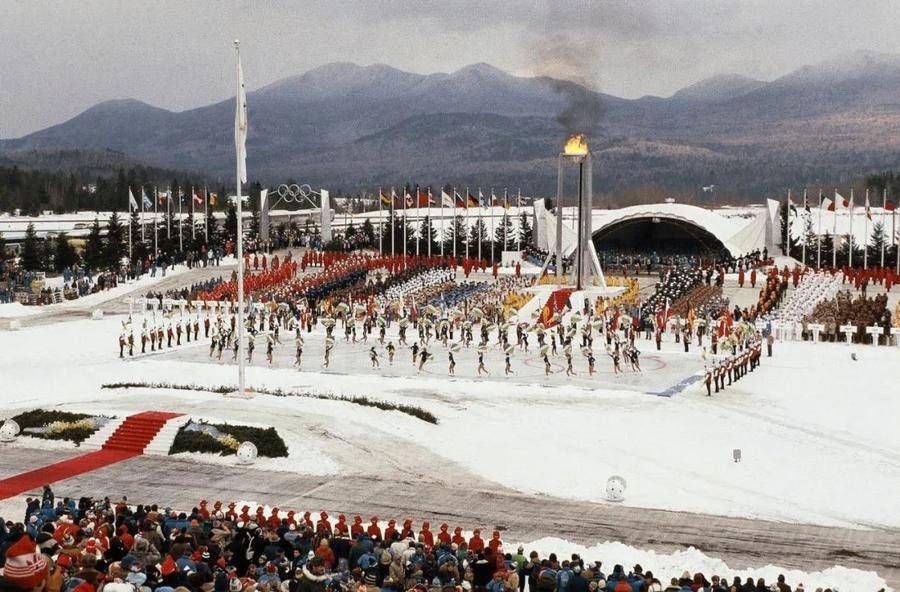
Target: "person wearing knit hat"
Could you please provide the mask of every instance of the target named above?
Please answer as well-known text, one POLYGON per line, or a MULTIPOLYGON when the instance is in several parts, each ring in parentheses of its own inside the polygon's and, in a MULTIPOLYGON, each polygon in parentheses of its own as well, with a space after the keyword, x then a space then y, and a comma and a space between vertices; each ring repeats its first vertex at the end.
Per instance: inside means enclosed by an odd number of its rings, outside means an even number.
POLYGON ((48 563, 45 557, 39 551, 34 541, 29 535, 25 534, 5 551, 6 560, 2 570, 2 580, 17 588, 24 590, 30 590, 41 587, 48 574, 48 563))

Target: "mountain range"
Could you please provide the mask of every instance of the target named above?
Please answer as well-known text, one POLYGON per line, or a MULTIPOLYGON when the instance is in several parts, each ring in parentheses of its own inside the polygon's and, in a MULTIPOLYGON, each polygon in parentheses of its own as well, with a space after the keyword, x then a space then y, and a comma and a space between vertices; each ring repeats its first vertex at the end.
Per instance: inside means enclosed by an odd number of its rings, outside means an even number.
MULTIPOLYGON (((830 184, 900 164, 900 55, 857 52, 844 57, 804 67, 769 82, 736 75, 717 76, 691 85, 667 97, 620 98, 548 77, 517 77, 486 64, 474 64, 451 73, 415 74, 384 65, 328 64, 249 92, 248 169, 252 178, 272 184, 290 179, 345 191, 411 183, 521 188, 524 193, 541 195, 555 191, 556 156, 569 131, 558 121, 568 107, 585 101, 602 105, 602 114, 582 124, 595 156, 595 188, 603 193, 652 187, 689 193, 711 183, 732 200, 755 199, 807 183, 830 184)), ((177 113, 134 100, 105 101, 64 122, 19 138, 0 141, 0 155, 39 153, 60 150, 115 151, 148 165, 194 171, 227 182, 233 174, 233 99, 177 113)))

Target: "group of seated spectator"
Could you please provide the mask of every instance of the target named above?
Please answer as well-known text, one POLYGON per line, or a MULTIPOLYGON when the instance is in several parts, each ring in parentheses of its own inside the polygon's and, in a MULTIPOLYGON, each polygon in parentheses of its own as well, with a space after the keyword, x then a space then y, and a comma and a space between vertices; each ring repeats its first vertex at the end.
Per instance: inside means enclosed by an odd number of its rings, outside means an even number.
POLYGON ((663 578, 640 566, 615 565, 607 572, 602 561, 583 558, 576 553, 567 558, 505 547, 498 530, 486 541, 478 528, 466 539, 461 528, 442 524, 434 532, 426 521, 417 528, 411 520, 382 522, 374 516, 365 525, 360 515, 350 521, 341 513, 334 522, 322 511, 315 521, 310 512, 298 512, 202 501, 190 511, 179 511, 153 504, 132 504, 126 499, 57 499, 48 485, 40 498, 27 498, 24 522, 0 522, 0 590, 38 592, 525 592, 594 592, 802 592, 802 583, 792 589, 781 575, 769 586, 763 579, 685 572, 663 578))
POLYGON ((824 330, 820 335, 820 339, 827 341, 837 341, 844 339, 839 327, 847 325, 853 325, 858 328, 850 338, 859 343, 866 343, 870 339, 865 332, 865 328, 869 326, 880 326, 884 328, 886 335, 891 325, 891 316, 887 306, 887 294, 882 294, 872 297, 861 295, 856 297, 849 291, 840 291, 835 297, 819 302, 809 316, 804 319, 806 323, 819 323, 824 325, 824 330))

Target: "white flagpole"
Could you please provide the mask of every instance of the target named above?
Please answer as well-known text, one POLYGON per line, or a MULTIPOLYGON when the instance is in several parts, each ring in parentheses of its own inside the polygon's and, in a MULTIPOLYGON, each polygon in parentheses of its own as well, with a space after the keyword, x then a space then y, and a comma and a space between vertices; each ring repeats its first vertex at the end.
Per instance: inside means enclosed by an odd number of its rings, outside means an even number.
POLYGON ((821 246, 822 224, 822 200, 823 194, 821 188, 819 192, 818 209, 817 239, 817 269, 821 267, 821 246))
POLYGON ((394 256, 396 244, 395 239, 395 203, 396 197, 395 192, 392 186, 391 195, 391 202, 389 216, 391 227, 391 255, 394 256))
POLYGON ((453 186, 453 194, 452 217, 451 234, 453 242, 452 245, 452 254, 454 261, 454 265, 456 264, 457 250, 457 231, 458 229, 456 225, 457 193, 455 186, 453 186))
POLYGON ((491 189, 490 208, 489 214, 490 228, 490 242, 491 264, 493 265, 495 261, 495 255, 494 251, 495 247, 495 240, 494 215, 494 203, 495 197, 493 189, 491 189))
POLYGON ((832 269, 836 268, 837 247, 836 229, 836 225, 838 208, 838 194, 836 188, 834 190, 833 217, 833 221, 832 246, 833 256, 832 269))
POLYGON ((191 236, 192 240, 196 240, 196 236, 195 203, 195 190, 194 186, 191 186, 191 193, 190 197, 191 201, 191 217, 192 221, 191 236))
POLYGON ((470 187, 466 186, 466 190, 464 206, 465 226, 465 258, 468 259, 469 257, 469 245, 471 237, 469 230, 469 215, 468 211, 469 207, 469 188, 470 187))
POLYGON ((520 226, 517 233, 517 251, 521 251, 521 241, 523 229, 521 225, 522 218, 521 205, 521 190, 519 189, 517 193, 517 214, 518 222, 520 226))
MULTIPOLYGON (((805 267, 806 265, 806 238, 804 235, 802 242, 802 254, 801 258, 802 266, 805 267)), ((807 199, 807 190, 808 189, 804 188, 804 192, 803 203, 804 213, 807 213, 808 202, 807 199)))
POLYGON ((208 189, 206 185, 204 187, 204 236, 207 249, 209 249, 208 230, 208 222, 209 218, 208 205, 209 200, 208 189))
MULTIPOLYGON (((418 257, 420 254, 420 242, 422 230, 422 220, 418 220, 416 224, 417 228, 413 229, 416 239, 416 256, 418 257)), ((414 198, 416 217, 421 218, 419 198, 419 189, 417 185, 414 198)))
POLYGON ((482 246, 483 240, 482 231, 483 225, 482 216, 482 212, 483 204, 481 203, 482 193, 479 187, 478 194, 479 198, 478 213, 478 233, 477 256, 479 263, 482 259, 482 246))
POLYGON ((378 192, 379 216, 379 256, 383 256, 383 238, 384 230, 383 217, 382 196, 383 196, 381 187, 379 187, 378 192))
POLYGON ((403 257, 404 267, 405 267, 407 252, 407 247, 408 243, 407 236, 407 192, 404 187, 403 202, 403 238, 402 236, 403 244, 403 257))
POLYGON ((170 186, 166 193, 166 210, 167 232, 167 239, 171 242, 171 225, 172 209, 171 205, 172 197, 172 191, 170 186))
POLYGON ((867 186, 865 195, 866 199, 865 203, 864 230, 864 269, 867 269, 867 257, 868 235, 868 223, 870 210, 869 199, 869 189, 867 186))
POLYGON ((132 210, 131 199, 133 195, 131 194, 130 185, 127 191, 129 191, 128 200, 128 209, 127 207, 128 215, 127 219, 128 231, 128 250, 129 266, 131 265, 132 259, 132 239, 131 218, 132 210))
MULTIPOLYGON (((445 222, 444 213, 444 195, 445 193, 442 188, 441 194, 441 198, 440 217, 441 221, 439 234, 440 250, 440 255, 443 260, 444 254, 444 249, 445 235, 444 231, 445 229, 444 220, 445 222)), ((429 245, 431 242, 429 236, 429 245)))
POLYGON ((142 244, 145 239, 144 220, 145 202, 146 198, 144 186, 142 184, 141 189, 141 222, 140 226, 141 232, 141 238, 142 244))
POLYGON ((182 208, 183 196, 181 190, 179 186, 177 195, 179 200, 178 224, 179 238, 179 251, 183 254, 183 223, 182 208))
POLYGON ((849 221, 848 244, 848 267, 852 267, 853 243, 853 228, 854 206, 854 192, 851 186, 850 193, 850 216, 849 221))
POLYGON ((885 260, 886 234, 886 226, 885 222, 886 208, 886 186, 883 190, 883 204, 881 220, 882 224, 882 238, 880 258, 880 266, 883 268, 885 264, 885 260))
POLYGON ((242 71, 240 59, 240 42, 236 39, 234 43, 236 54, 236 130, 236 201, 237 233, 236 242, 238 318, 237 322, 238 334, 238 364, 239 396, 244 396, 245 392, 244 327, 244 299, 243 238, 242 202, 241 191, 242 176, 246 174, 242 162, 246 129, 240 130, 241 126, 246 127, 245 112, 246 107, 243 86, 242 71))
POLYGON ((783 255, 790 256, 791 236, 791 228, 792 224, 791 219, 791 189, 788 189, 786 199, 786 214, 787 218, 786 231, 786 238, 784 236, 783 255))
POLYGON ((154 193, 153 203, 154 205, 154 260, 158 255, 158 199, 159 199, 157 186, 154 185, 153 189, 154 193))

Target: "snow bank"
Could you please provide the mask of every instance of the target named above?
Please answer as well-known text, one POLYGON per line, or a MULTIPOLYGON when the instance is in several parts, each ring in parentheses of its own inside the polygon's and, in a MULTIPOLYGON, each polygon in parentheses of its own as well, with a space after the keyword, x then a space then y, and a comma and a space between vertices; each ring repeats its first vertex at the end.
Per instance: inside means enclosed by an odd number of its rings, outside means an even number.
MULTIPOLYGON (((635 564, 640 564, 645 571, 649 570, 666 586, 672 577, 680 577, 685 570, 695 573, 703 573, 708 580, 713 575, 727 578, 729 582, 737 575, 744 581, 748 576, 756 579, 762 577, 770 585, 776 581, 779 574, 784 574, 787 583, 793 588, 802 583, 807 591, 811 592, 818 587, 859 592, 874 592, 883 588, 891 590, 884 579, 873 572, 835 566, 821 571, 807 572, 768 565, 746 569, 731 569, 723 560, 708 556, 693 547, 669 554, 635 548, 618 542, 604 542, 588 548, 562 539, 548 537, 524 544, 526 555, 534 549, 543 557, 554 551, 562 560, 577 552, 587 562, 601 560, 604 573, 609 574, 617 563, 622 565, 627 573, 635 564)), ((505 549, 515 548, 516 544, 511 545, 504 543, 505 549)))

